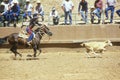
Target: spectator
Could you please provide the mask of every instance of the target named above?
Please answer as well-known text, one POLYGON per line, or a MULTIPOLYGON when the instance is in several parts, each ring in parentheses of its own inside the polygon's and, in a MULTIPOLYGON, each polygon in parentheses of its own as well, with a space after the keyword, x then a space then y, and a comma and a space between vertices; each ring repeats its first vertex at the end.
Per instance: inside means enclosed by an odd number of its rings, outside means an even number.
POLYGON ((72 11, 74 7, 74 5, 72 1, 70 0, 66 0, 64 1, 63 1, 62 5, 61 5, 65 15, 65 23, 66 25, 68 20, 67 19, 68 15, 69 17, 69 23, 71 26, 72 22, 72 11))
POLYGON ((26 0, 26 5, 25 3, 24 9, 25 13, 23 14, 23 18, 26 19, 27 19, 27 17, 28 15, 31 20, 32 16, 31 18, 33 7, 31 3, 30 5, 30 0, 26 0))
POLYGON ((107 7, 105 11, 106 19, 108 19, 108 12, 110 9, 111 12, 110 23, 113 23, 113 19, 114 13, 115 8, 116 0, 108 0, 106 1, 107 7))
POLYGON ((78 7, 78 14, 81 14, 82 20, 86 22, 84 23, 87 23, 87 19, 88 11, 88 5, 87 1, 83 0, 81 0, 78 7), (82 8, 81 9, 81 7, 82 7, 82 8))
MULTIPOLYGON (((18 3, 17 2, 17 1, 12 2, 15 4, 11 7, 11 21, 16 22, 17 20, 17 23, 19 18, 20 12, 20 7, 18 3)), ((14 27, 16 27, 16 23, 14 23, 14 27)))
POLYGON ((4 5, 0 4, 0 22, 4 21, 3 20, 2 17, 4 10, 4 5))
POLYGON ((94 20, 94 13, 98 18, 98 25, 100 23, 101 19, 101 15, 103 8, 103 1, 101 0, 96 0, 94 4, 95 10, 93 11, 93 15, 92 19, 94 20))
POLYGON ((54 18, 53 19, 53 24, 56 25, 59 23, 59 17, 58 13, 55 8, 56 7, 53 7, 51 12, 50 13, 50 17, 54 18))
POLYGON ((9 0, 9 3, 11 7, 15 4, 14 3, 15 1, 18 5, 19 4, 18 0, 9 0))
POLYGON ((117 8, 118 7, 120 7, 120 1, 117 1, 117 6, 116 6, 117 10, 116 11, 117 14, 120 18, 120 8, 117 8))
POLYGON ((10 8, 9 1, 7 0, 2 0, 4 1, 0 4, 5 7, 2 9, 4 9, 2 13, 1 12, 0 16, 3 16, 5 18, 1 21, 3 21, 3 25, 5 28, 6 25, 5 21, 9 22, 7 24, 7 26, 9 26, 10 18, 11 20, 10 15, 10 8))
POLYGON ((39 14, 40 14, 40 15, 42 19, 43 22, 44 20, 44 12, 43 7, 40 1, 37 1, 37 6, 35 8, 35 12, 39 14))

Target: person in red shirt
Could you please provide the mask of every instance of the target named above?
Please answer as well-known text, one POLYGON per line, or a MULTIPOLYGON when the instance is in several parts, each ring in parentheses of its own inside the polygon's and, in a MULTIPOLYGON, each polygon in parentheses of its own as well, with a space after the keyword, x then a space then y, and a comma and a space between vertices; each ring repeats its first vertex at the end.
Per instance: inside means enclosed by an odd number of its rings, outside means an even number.
POLYGON ((29 24, 26 29, 26 32, 30 35, 27 41, 27 43, 29 46, 32 40, 35 36, 35 34, 32 29, 33 29, 33 28, 37 23, 40 27, 42 24, 38 23, 38 14, 36 13, 37 14, 33 14, 33 18, 31 19, 29 24))
MULTIPOLYGON (((94 9, 93 14, 95 14, 98 18, 98 25, 100 23, 101 19, 101 14, 103 7, 103 1, 101 0, 96 0, 94 4, 95 10, 94 9)), ((94 17, 93 18, 94 20, 94 17)))

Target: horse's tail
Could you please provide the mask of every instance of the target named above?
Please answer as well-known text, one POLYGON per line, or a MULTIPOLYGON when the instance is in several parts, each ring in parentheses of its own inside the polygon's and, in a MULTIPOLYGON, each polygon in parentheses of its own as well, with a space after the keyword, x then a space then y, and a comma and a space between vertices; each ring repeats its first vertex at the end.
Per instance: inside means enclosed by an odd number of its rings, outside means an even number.
POLYGON ((7 38, 10 36, 4 36, 6 37, 0 38, 0 44, 6 43, 7 42, 7 38))

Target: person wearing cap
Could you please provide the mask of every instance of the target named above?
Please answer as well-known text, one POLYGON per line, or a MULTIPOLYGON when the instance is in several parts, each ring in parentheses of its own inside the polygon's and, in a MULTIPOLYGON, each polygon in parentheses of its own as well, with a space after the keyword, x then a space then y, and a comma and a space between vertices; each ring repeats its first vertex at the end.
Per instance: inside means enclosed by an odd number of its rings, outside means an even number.
POLYGON ((63 11, 64 11, 65 17, 65 21, 64 21, 66 25, 68 21, 67 17, 68 18, 69 15, 69 23, 71 26, 72 22, 72 12, 74 8, 74 4, 73 4, 72 0, 65 0, 63 1, 61 6, 63 11))
POLYGON ((25 11, 23 15, 23 18, 26 19, 27 19, 27 15, 30 19, 33 17, 31 17, 33 9, 33 7, 31 3, 30 4, 30 0, 26 0, 26 3, 24 7, 24 11, 25 11))
MULTIPOLYGON (((11 21, 15 22, 15 21, 19 22, 18 21, 20 14, 20 7, 17 1, 12 2, 15 4, 11 7, 11 21)), ((16 27, 16 24, 14 24, 14 27, 16 27)))
POLYGON ((87 1, 83 0, 81 0, 78 7, 78 14, 81 14, 82 20, 86 22, 84 23, 87 23, 88 9, 88 5, 87 1), (81 7, 82 7, 82 8, 81 9, 81 7))
POLYGON ((56 25, 59 23, 59 16, 57 10, 56 11, 55 7, 53 7, 50 13, 50 17, 54 18, 53 19, 53 24, 56 25))
POLYGON ((18 5, 19 4, 18 0, 9 0, 10 7, 12 7, 14 4, 15 1, 18 5))
POLYGON ((113 19, 115 8, 115 6, 117 2, 116 0, 106 0, 106 2, 107 8, 105 9, 106 21, 108 18, 108 11, 111 11, 110 22, 111 23, 113 23, 113 19))
POLYGON ((38 22, 38 15, 39 14, 35 13, 33 14, 33 18, 31 18, 29 24, 26 28, 26 31, 29 35, 29 39, 28 37, 27 43, 28 45, 32 45, 30 44, 33 39, 35 36, 35 34, 32 29, 33 29, 33 27, 37 24, 39 26, 43 25, 42 24, 38 22))
POLYGON ((44 12, 43 7, 41 3, 42 2, 38 0, 37 3, 37 4, 35 8, 35 12, 39 14, 41 17, 43 22, 44 20, 44 12))

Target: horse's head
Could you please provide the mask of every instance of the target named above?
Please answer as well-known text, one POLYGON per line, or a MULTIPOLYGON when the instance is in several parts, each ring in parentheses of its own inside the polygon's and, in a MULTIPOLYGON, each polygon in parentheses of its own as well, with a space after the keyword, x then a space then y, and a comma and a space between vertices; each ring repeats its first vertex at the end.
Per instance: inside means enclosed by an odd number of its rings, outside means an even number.
POLYGON ((42 35, 47 34, 48 36, 52 36, 52 32, 50 30, 46 25, 42 24, 42 26, 41 26, 34 31, 37 32, 38 32, 42 35))

